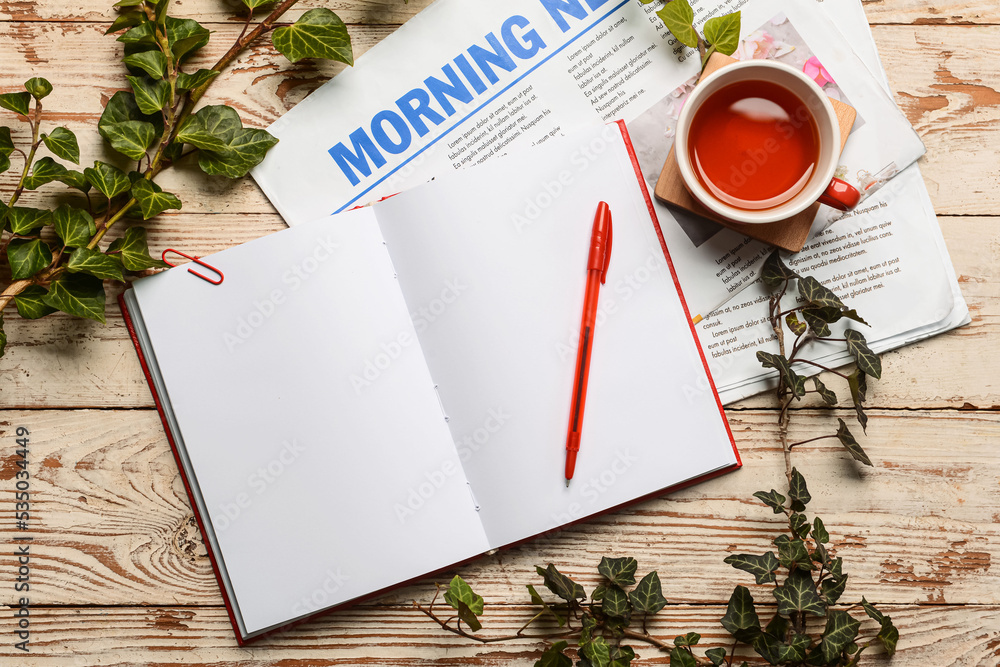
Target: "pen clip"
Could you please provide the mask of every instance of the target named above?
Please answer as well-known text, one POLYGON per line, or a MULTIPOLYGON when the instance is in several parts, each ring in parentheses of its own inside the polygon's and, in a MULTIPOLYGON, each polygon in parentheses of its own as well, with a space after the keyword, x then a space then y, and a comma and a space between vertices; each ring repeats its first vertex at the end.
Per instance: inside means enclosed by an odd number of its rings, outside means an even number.
POLYGON ((601 285, 605 284, 609 266, 612 248, 613 234, 612 216, 609 209, 607 212, 607 237, 604 249, 604 261, 601 276, 601 285))
POLYGON ((178 266, 167 261, 167 254, 172 253, 188 259, 197 264, 208 269, 218 275, 218 280, 214 280, 198 272, 191 268, 187 268, 190 273, 214 285, 218 285, 222 283, 224 279, 222 272, 198 258, 173 249, 167 248, 161 255, 161 259, 167 264, 172 267, 178 266))

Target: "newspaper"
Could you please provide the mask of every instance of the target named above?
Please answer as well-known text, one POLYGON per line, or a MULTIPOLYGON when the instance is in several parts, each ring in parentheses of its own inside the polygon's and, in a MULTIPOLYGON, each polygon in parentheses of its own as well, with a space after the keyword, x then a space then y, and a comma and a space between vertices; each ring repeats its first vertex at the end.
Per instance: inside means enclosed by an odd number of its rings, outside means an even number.
MULTIPOLYGON (((439 0, 359 59, 356 67, 337 76, 268 128, 281 141, 252 174, 284 218, 291 225, 377 200, 453 169, 461 169, 593 124, 619 118, 627 122, 647 180, 654 185, 670 147, 676 116, 700 69, 697 51, 678 43, 654 13, 660 3, 645 5, 638 0, 439 0)), ((698 22, 740 8, 744 41, 736 55, 743 58, 773 57, 804 70, 816 79, 828 94, 854 106, 859 115, 837 173, 869 195, 923 153, 924 146, 889 96, 815 3, 769 0, 702 0, 693 4, 698 22)), ((659 206, 658 215, 690 308, 694 314, 706 314, 754 281, 768 246, 704 220, 659 206)), ((528 221, 542 213, 548 195, 524 202, 522 218, 528 221)), ((815 224, 821 229, 834 220, 834 211, 823 208, 815 224)))

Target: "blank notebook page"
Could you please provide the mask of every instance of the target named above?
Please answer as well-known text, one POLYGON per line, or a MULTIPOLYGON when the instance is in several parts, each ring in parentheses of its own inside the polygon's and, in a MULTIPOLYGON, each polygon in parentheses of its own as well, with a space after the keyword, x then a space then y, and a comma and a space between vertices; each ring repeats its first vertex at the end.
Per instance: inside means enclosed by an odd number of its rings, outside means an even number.
POLYGON ((506 545, 738 462, 733 445, 667 264, 623 138, 615 125, 551 142, 468 171, 451 174, 377 205, 376 212, 410 311, 417 314, 417 330, 492 545, 506 545), (565 447, 592 224, 600 200, 611 205, 614 237, 608 277, 601 291, 581 446, 575 477, 569 489, 564 483, 565 447))
POLYGON ((136 282, 135 293, 196 480, 190 480, 201 490, 246 635, 475 556, 489 548, 417 339, 371 208, 290 229, 212 256, 209 261, 226 275, 224 283, 215 287, 179 268, 136 282))

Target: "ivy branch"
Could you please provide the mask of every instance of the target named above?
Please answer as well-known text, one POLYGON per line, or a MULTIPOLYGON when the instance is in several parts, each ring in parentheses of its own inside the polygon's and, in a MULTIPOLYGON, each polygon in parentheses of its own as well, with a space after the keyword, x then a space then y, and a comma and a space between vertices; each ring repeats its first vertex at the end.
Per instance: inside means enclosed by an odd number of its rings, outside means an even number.
POLYGON ((135 275, 166 265, 149 255, 145 228, 133 225, 104 249, 101 244, 109 229, 133 218, 150 219, 165 211, 181 209, 182 201, 155 183, 156 176, 181 159, 194 155, 205 175, 242 179, 278 140, 262 129, 245 128, 236 110, 221 104, 194 109, 216 79, 245 49, 269 32, 275 49, 293 63, 305 58, 326 59, 353 64, 351 41, 343 21, 330 10, 321 8, 304 12, 293 24, 277 25, 277 21, 299 0, 283 0, 251 29, 255 11, 269 0, 242 0, 246 17, 242 34, 212 68, 186 72, 184 62, 209 43, 210 31, 193 20, 168 16, 169 0, 122 0, 114 6, 121 12, 106 31, 123 44, 129 89, 114 93, 97 124, 97 131, 116 153, 134 162, 134 169, 99 161, 79 172, 54 159, 80 164, 80 152, 76 134, 62 126, 43 133, 43 100, 53 91, 50 82, 38 76, 27 80, 23 90, 0 94, 0 107, 16 113, 29 127, 30 140, 18 146, 9 127, 0 127, 0 174, 10 168, 12 155, 22 160, 21 175, 9 197, 0 198, 0 255, 6 255, 11 280, 0 283, 0 357, 8 340, 3 328, 3 313, 12 302, 21 318, 36 319, 57 311, 104 322, 106 301, 104 280, 123 282, 135 275), (53 209, 18 206, 22 194, 59 182, 78 193, 76 198, 53 209), (52 156, 35 157, 43 146, 52 156))
MULTIPOLYGON (((698 49, 701 63, 701 69, 704 70, 711 56, 716 52, 729 56, 735 52, 739 45, 741 25, 741 12, 736 12, 712 18, 704 22, 703 35, 699 34, 695 24, 694 11, 688 0, 667 0, 666 4, 656 13, 675 38, 686 46, 698 49)), ((651 4, 657 0, 639 0, 644 4, 651 4)))

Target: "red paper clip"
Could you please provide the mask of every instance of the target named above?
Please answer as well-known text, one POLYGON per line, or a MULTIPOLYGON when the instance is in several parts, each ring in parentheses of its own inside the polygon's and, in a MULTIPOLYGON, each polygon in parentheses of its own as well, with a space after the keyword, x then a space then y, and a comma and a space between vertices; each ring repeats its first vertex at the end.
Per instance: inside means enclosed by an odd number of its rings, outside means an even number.
POLYGON ((219 279, 216 281, 190 268, 187 270, 192 274, 214 285, 218 285, 222 283, 224 279, 223 273, 216 268, 204 262, 197 257, 188 255, 182 252, 169 248, 164 250, 161 256, 163 261, 172 267, 178 266, 167 261, 167 254, 172 253, 188 259, 197 264, 210 270, 218 275, 219 279))

